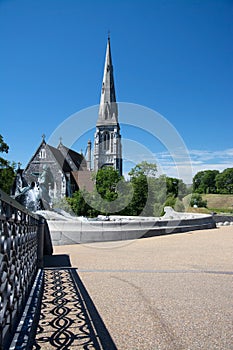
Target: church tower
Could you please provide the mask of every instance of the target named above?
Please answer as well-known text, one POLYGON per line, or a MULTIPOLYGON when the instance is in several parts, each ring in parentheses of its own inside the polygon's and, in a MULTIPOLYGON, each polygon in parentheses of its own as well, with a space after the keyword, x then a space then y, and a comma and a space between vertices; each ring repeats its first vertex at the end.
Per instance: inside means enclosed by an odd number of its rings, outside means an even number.
POLYGON ((98 119, 96 125, 96 130, 94 140, 94 171, 97 171, 104 166, 113 166, 122 176, 122 151, 120 129, 118 121, 118 109, 116 101, 114 82, 110 43, 110 38, 108 37, 104 69, 102 88, 100 102, 98 119))

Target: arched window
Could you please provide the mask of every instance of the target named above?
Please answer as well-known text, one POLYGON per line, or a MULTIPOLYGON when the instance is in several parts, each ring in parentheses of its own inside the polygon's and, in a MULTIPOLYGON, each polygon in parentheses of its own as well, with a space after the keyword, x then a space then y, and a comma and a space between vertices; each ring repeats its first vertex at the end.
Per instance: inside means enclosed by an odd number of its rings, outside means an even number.
POLYGON ((110 135, 111 136, 110 141, 110 150, 112 154, 113 152, 113 142, 114 136, 112 132, 110 135))
POLYGON ((39 158, 41 159, 45 159, 46 157, 46 151, 44 148, 40 150, 39 154, 39 158))
POLYGON ((103 146, 104 150, 109 150, 110 142, 110 136, 108 132, 105 132, 103 136, 103 140, 104 144, 103 146))

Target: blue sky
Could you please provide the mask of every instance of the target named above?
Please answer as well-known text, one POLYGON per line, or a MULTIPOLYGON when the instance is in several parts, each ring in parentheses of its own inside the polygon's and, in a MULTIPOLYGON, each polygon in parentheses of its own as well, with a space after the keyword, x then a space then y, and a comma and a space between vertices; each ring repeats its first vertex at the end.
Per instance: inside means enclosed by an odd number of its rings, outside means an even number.
MULTIPOLYGON (((110 31, 117 101, 142 105, 158 112, 172 124, 183 140, 191 157, 194 175, 197 171, 208 169, 223 169, 233 166, 232 122, 233 100, 233 0, 159 0, 127 1, 31 0, 0 0, 0 104, 1 126, 0 132, 10 147, 8 159, 15 162, 19 161, 25 166, 41 142, 41 135, 45 134, 47 139, 68 117, 81 110, 99 103, 108 30, 110 31)), ((174 175, 174 166, 165 147, 160 147, 137 129, 121 127, 123 138, 131 138, 146 146, 153 153, 165 172, 170 176, 174 175)), ((77 151, 85 148, 87 140, 84 136, 75 146, 77 151)), ((124 124, 125 115, 119 115, 119 122, 124 124)), ((137 161, 143 160, 143 154, 137 153, 137 161)), ((93 128, 98 116, 93 115, 93 128)), ((184 178, 185 182, 190 182, 190 178, 184 178)))

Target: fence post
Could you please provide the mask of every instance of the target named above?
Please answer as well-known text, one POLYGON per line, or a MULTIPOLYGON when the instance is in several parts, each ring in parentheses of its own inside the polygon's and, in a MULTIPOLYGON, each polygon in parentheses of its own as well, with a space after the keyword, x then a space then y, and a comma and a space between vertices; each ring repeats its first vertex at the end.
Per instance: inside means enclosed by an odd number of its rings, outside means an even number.
POLYGON ((40 216, 39 219, 38 231, 37 233, 38 239, 37 254, 38 268, 43 268, 43 264, 44 248, 44 236, 45 220, 44 218, 40 216))

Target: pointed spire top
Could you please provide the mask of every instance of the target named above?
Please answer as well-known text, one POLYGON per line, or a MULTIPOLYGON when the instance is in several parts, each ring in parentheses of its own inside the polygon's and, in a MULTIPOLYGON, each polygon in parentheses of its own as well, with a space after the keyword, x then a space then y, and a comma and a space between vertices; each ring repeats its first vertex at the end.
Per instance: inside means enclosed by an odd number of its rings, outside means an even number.
POLYGON ((103 78, 101 95, 99 111, 99 117, 96 125, 118 124, 118 113, 116 101, 114 81, 113 72, 113 68, 111 55, 110 40, 110 32, 108 32, 108 39, 106 51, 104 70, 103 78))

